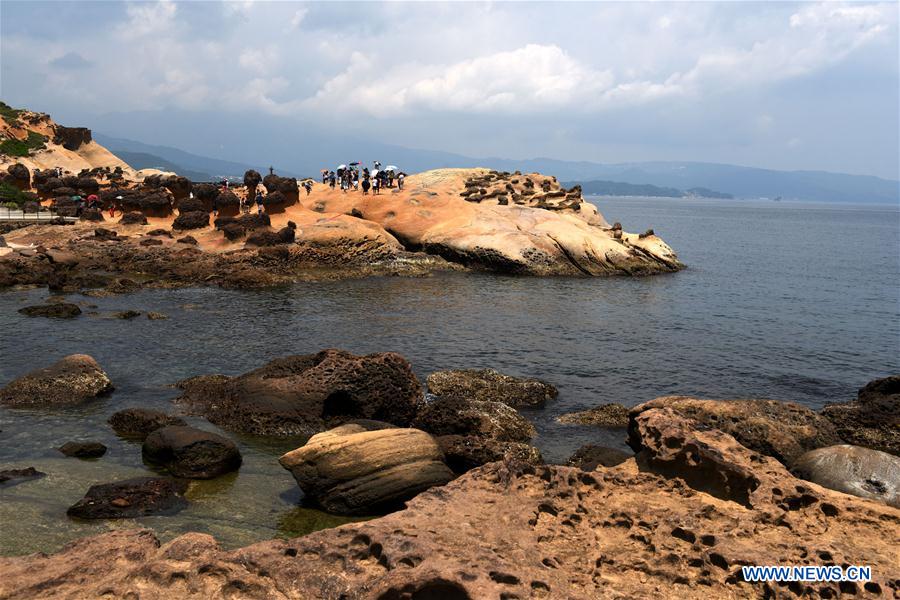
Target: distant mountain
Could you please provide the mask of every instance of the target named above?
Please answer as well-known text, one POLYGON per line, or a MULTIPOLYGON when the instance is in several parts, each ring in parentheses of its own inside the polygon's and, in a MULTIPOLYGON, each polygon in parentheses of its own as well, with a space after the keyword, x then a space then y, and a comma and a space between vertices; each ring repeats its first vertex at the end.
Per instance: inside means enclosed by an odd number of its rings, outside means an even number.
POLYGON ((211 174, 203 172, 191 170, 178 165, 158 156, 141 152, 133 152, 122 150, 112 150, 115 154, 133 168, 137 170, 150 168, 165 171, 171 171, 195 181, 210 181, 214 178, 211 174))

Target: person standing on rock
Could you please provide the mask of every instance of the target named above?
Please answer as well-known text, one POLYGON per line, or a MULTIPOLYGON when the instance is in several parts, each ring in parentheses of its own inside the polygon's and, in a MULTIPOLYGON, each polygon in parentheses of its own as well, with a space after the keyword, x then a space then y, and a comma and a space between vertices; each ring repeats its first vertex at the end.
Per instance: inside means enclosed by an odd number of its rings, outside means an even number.
POLYGON ((336 176, 334 171, 331 171, 329 175, 329 184, 332 189, 334 189, 336 184, 336 176))
POLYGON ((378 175, 376 175, 372 180, 372 186, 374 196, 379 194, 380 187, 379 182, 380 184, 380 180, 378 175))
POLYGON ((255 199, 258 211, 258 214, 262 214, 263 210, 263 195, 261 191, 257 191, 257 194, 255 199))
POLYGON ((398 190, 402 190, 404 181, 405 175, 402 171, 397 176, 397 180, 398 190))
POLYGON ((363 180, 361 185, 362 185, 363 194, 368 196, 368 192, 370 187, 370 181, 367 175, 363 180))

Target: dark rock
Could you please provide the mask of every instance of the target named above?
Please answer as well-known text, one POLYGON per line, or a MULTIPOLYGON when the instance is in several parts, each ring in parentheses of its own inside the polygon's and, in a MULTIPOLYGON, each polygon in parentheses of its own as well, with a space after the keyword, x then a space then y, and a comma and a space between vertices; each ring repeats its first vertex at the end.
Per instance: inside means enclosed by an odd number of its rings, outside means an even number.
POLYGON ((0 404, 13 407, 48 405, 64 406, 78 404, 113 391, 112 383, 94 359, 85 354, 73 354, 64 358, 51 366, 35 370, 12 381, 0 390, 0 404))
POLYGON ((63 319, 64 318, 74 318, 78 316, 83 312, 76 304, 61 302, 32 306, 21 308, 18 312, 30 317, 43 317, 63 319))
POLYGON ((628 409, 622 405, 617 403, 608 403, 588 410, 564 414, 557 418, 558 422, 566 424, 573 424, 588 425, 613 428, 620 427, 627 427, 628 423, 628 409))
POLYGON ((896 508, 900 508, 900 458, 884 452, 850 445, 836 445, 807 452, 794 462, 791 471, 797 476, 827 488, 850 494, 883 502, 896 508))
POLYGON ((203 203, 204 210, 209 211, 211 210, 220 192, 217 186, 209 184, 200 184, 193 186, 194 197, 203 203))
POLYGON ((130 310, 126 310, 113 313, 112 317, 123 320, 128 320, 133 319, 140 316, 142 313, 138 311, 130 310))
POLYGON ((160 237, 166 237, 170 238, 170 239, 174 237, 171 231, 165 229, 159 228, 161 229, 155 229, 150 231, 145 234, 149 236, 160 237))
POLYGON ((246 171, 243 177, 243 183, 248 189, 253 188, 259 185, 262 181, 262 177, 260 173, 255 170, 251 169, 246 171))
POLYGON ((94 178, 88 177, 79 177, 76 181, 74 187, 84 194, 96 194, 99 190, 99 184, 94 178))
POLYGON ((185 392, 175 401, 196 414, 200 414, 218 426, 232 431, 265 435, 288 435, 321 431, 331 424, 354 418, 372 419, 405 426, 410 423, 422 398, 422 389, 408 362, 399 354, 385 353, 358 356, 339 350, 325 350, 315 354, 279 358, 258 369, 237 377, 201 376, 182 381, 178 385, 185 392))
POLYGON ((237 447, 231 440, 216 434, 187 426, 167 426, 155 430, 148 434, 143 444, 142 453, 145 461, 165 467, 173 476, 194 479, 209 479, 237 469, 243 461, 237 447))
POLYGON ((0 470, 0 486, 10 486, 30 480, 45 477, 45 473, 38 471, 32 467, 29 467, 21 469, 16 469, 0 470))
POLYGON ((82 211, 80 218, 81 221, 98 222, 103 222, 104 218, 101 210, 94 208, 87 208, 82 211))
POLYGON ((168 316, 162 313, 158 312, 151 311, 146 314, 148 320, 164 320, 168 319, 168 316))
POLYGON ((94 234, 96 238, 107 240, 113 239, 118 237, 118 233, 115 231, 103 228, 98 228, 94 230, 94 234))
POLYGON ((653 229, 649 229, 644 232, 640 234, 639 235, 639 239, 643 239, 647 237, 654 236, 655 234, 653 229))
POLYGON ((68 150, 76 150, 83 145, 92 141, 91 129, 81 127, 67 127, 57 124, 54 128, 54 134, 53 143, 61 145, 68 150))
POLYGON ((200 212, 209 212, 207 208, 205 208, 203 201, 197 198, 187 198, 180 201, 178 205, 179 213, 200 212))
POLYGON ((27 189, 31 187, 31 175, 28 168, 24 165, 19 163, 15 163, 7 168, 8 178, 9 181, 21 189, 27 189))
POLYGON ((262 213, 248 213, 237 218, 236 222, 247 229, 257 229, 266 228, 271 226, 271 220, 268 214, 262 213))
POLYGON ((179 214, 172 225, 173 229, 185 230, 205 228, 209 226, 210 220, 209 214, 207 212, 196 211, 179 214))
POLYGON ((567 461, 566 465, 577 467, 583 470, 590 471, 595 470, 598 466, 611 467, 618 465, 634 456, 618 449, 601 446, 594 444, 587 444, 582 446, 577 450, 573 454, 567 461))
POLYGON ((219 211, 230 209, 238 209, 240 206, 240 198, 231 191, 229 190, 225 190, 220 192, 216 200, 215 204, 219 211))
POLYGON ((439 398, 424 405, 418 412, 413 422, 412 426, 438 436, 451 435, 474 436, 500 441, 519 442, 528 442, 536 433, 534 427, 514 409, 507 405, 499 402, 477 401, 468 401, 458 398, 439 398))
POLYGON ((97 458, 102 456, 106 453, 107 447, 101 443, 97 442, 76 442, 72 441, 65 444, 58 449, 61 453, 69 457, 86 458, 97 458))
POLYGON ((139 244, 142 246, 159 246, 164 245, 162 241, 156 238, 147 238, 140 241, 139 244))
POLYGON ((443 453, 447 464, 455 473, 461 474, 479 466, 496 461, 515 461, 537 465, 543 463, 543 459, 539 450, 531 445, 519 442, 505 442, 474 436, 450 435, 445 435, 435 438, 443 453))
POLYGON ((295 229, 290 227, 285 227, 277 231, 259 231, 249 236, 246 241, 247 246, 255 246, 259 247, 293 243, 295 241, 296 233, 295 229))
POLYGON ((557 398, 558 391, 555 387, 539 379, 514 377, 500 373, 492 369, 476 370, 475 369, 438 371, 428 376, 427 383, 430 392, 443 398, 458 398, 470 400, 501 402, 515 408, 543 406, 547 401, 557 398))
POLYGON ((118 435, 125 438, 138 439, 142 441, 153 431, 168 426, 183 426, 187 424, 181 419, 155 410, 139 408, 129 408, 114 413, 107 421, 118 435))
POLYGON ((188 235, 178 239, 177 238, 177 242, 180 243, 194 246, 198 246, 198 241, 192 236, 188 235))
POLYGON ((187 488, 187 481, 163 477, 141 477, 112 483, 91 486, 84 497, 66 511, 68 516, 84 519, 99 519, 132 518, 154 514, 173 514, 186 507, 188 503, 183 495, 187 488))
POLYGON ((668 408, 706 428, 718 429, 733 436, 739 443, 755 451, 775 458, 788 466, 802 454, 816 448, 838 444, 841 440, 828 420, 807 408, 797 404, 772 400, 708 400, 679 396, 670 396, 655 399, 634 408, 629 412, 629 436, 632 436, 635 417, 644 411, 655 408, 668 408))
POLYGON ((192 190, 192 185, 190 180, 186 177, 174 175, 167 177, 162 180, 162 185, 171 192, 176 200, 181 200, 187 198, 192 190))
POLYGON ((146 225, 148 222, 146 217, 141 212, 135 211, 127 212, 122 215, 120 222, 120 224, 129 225, 135 224, 142 225, 146 225))
POLYGON ((225 224, 221 229, 225 238, 230 241, 234 241, 240 239, 246 234, 246 230, 243 226, 236 222, 225 224))
POLYGON ((835 427, 840 438, 849 443, 886 452, 896 456, 900 455, 900 374, 886 378, 874 380, 859 390, 857 399, 851 402, 828 404, 821 412, 835 427))
POLYGON ((266 209, 270 213, 273 209, 282 208, 287 204, 287 199, 284 194, 278 191, 272 191, 263 198, 263 205, 266 209))

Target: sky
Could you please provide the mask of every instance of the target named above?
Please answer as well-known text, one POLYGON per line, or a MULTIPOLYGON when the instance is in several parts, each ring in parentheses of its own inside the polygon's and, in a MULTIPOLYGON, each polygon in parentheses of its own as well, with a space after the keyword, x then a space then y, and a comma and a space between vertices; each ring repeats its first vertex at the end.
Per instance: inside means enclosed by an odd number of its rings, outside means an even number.
POLYGON ((782 169, 816 169, 900 179, 900 43, 898 39, 898 3, 679 2, 675 3, 353 2, 57 2, 0 0, 0 97, 9 104, 47 112, 64 124, 90 127, 101 132, 228 158, 228 148, 217 148, 208 131, 224 123, 250 138, 277 129, 296 133, 297 144, 354 137, 481 157, 527 158, 542 157, 610 163, 661 160, 695 160, 782 169))

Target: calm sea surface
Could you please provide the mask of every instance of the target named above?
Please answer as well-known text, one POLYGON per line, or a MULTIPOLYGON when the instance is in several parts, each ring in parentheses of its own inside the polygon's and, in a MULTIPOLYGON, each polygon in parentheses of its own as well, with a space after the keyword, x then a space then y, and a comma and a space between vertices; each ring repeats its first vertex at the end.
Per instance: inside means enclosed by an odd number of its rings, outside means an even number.
MULTIPOLYGON (((854 397, 856 389, 872 379, 900 371, 900 208, 893 206, 649 199, 594 199, 609 221, 620 221, 628 231, 652 228, 674 247, 689 268, 677 274, 637 279, 544 279, 454 274, 419 279, 387 278, 304 284, 272 291, 238 292, 215 289, 159 290, 101 299, 70 295, 70 301, 85 302, 85 316, 69 321, 25 318, 16 309, 46 299, 47 290, 0 292, 0 383, 71 353, 91 353, 107 371, 117 388, 112 396, 79 409, 26 411, 0 408, 0 468, 35 466, 49 477, 0 490, 0 555, 55 550, 74 537, 120 527, 152 526, 165 539, 189 530, 210 532, 228 547, 277 536, 292 536, 345 521, 299 506, 301 495, 289 473, 277 465, 277 457, 303 440, 270 440, 229 435, 239 443, 246 462, 237 474, 191 485, 191 506, 177 515, 118 522, 76 522, 65 517, 65 509, 80 498, 91 484, 147 474, 138 444, 117 439, 104 421, 115 411, 134 405, 170 410, 176 391, 167 386, 184 377, 207 373, 239 374, 279 356, 336 347, 359 353, 393 350, 409 358, 421 379, 436 369, 489 366, 511 374, 538 376, 559 386, 560 399, 542 410, 525 412, 540 431, 535 441, 549 461, 563 461, 577 446, 591 441, 625 448, 623 432, 557 424, 556 416, 609 401, 633 405, 666 393, 718 398, 763 397, 797 401, 813 408, 854 397), (64 457, 53 449, 72 439, 99 440, 110 448, 103 458, 89 462, 64 457), (127 309, 164 312, 170 319, 122 321, 110 318, 111 312, 127 309)), ((201 419, 188 419, 203 428, 217 430, 201 419)))

